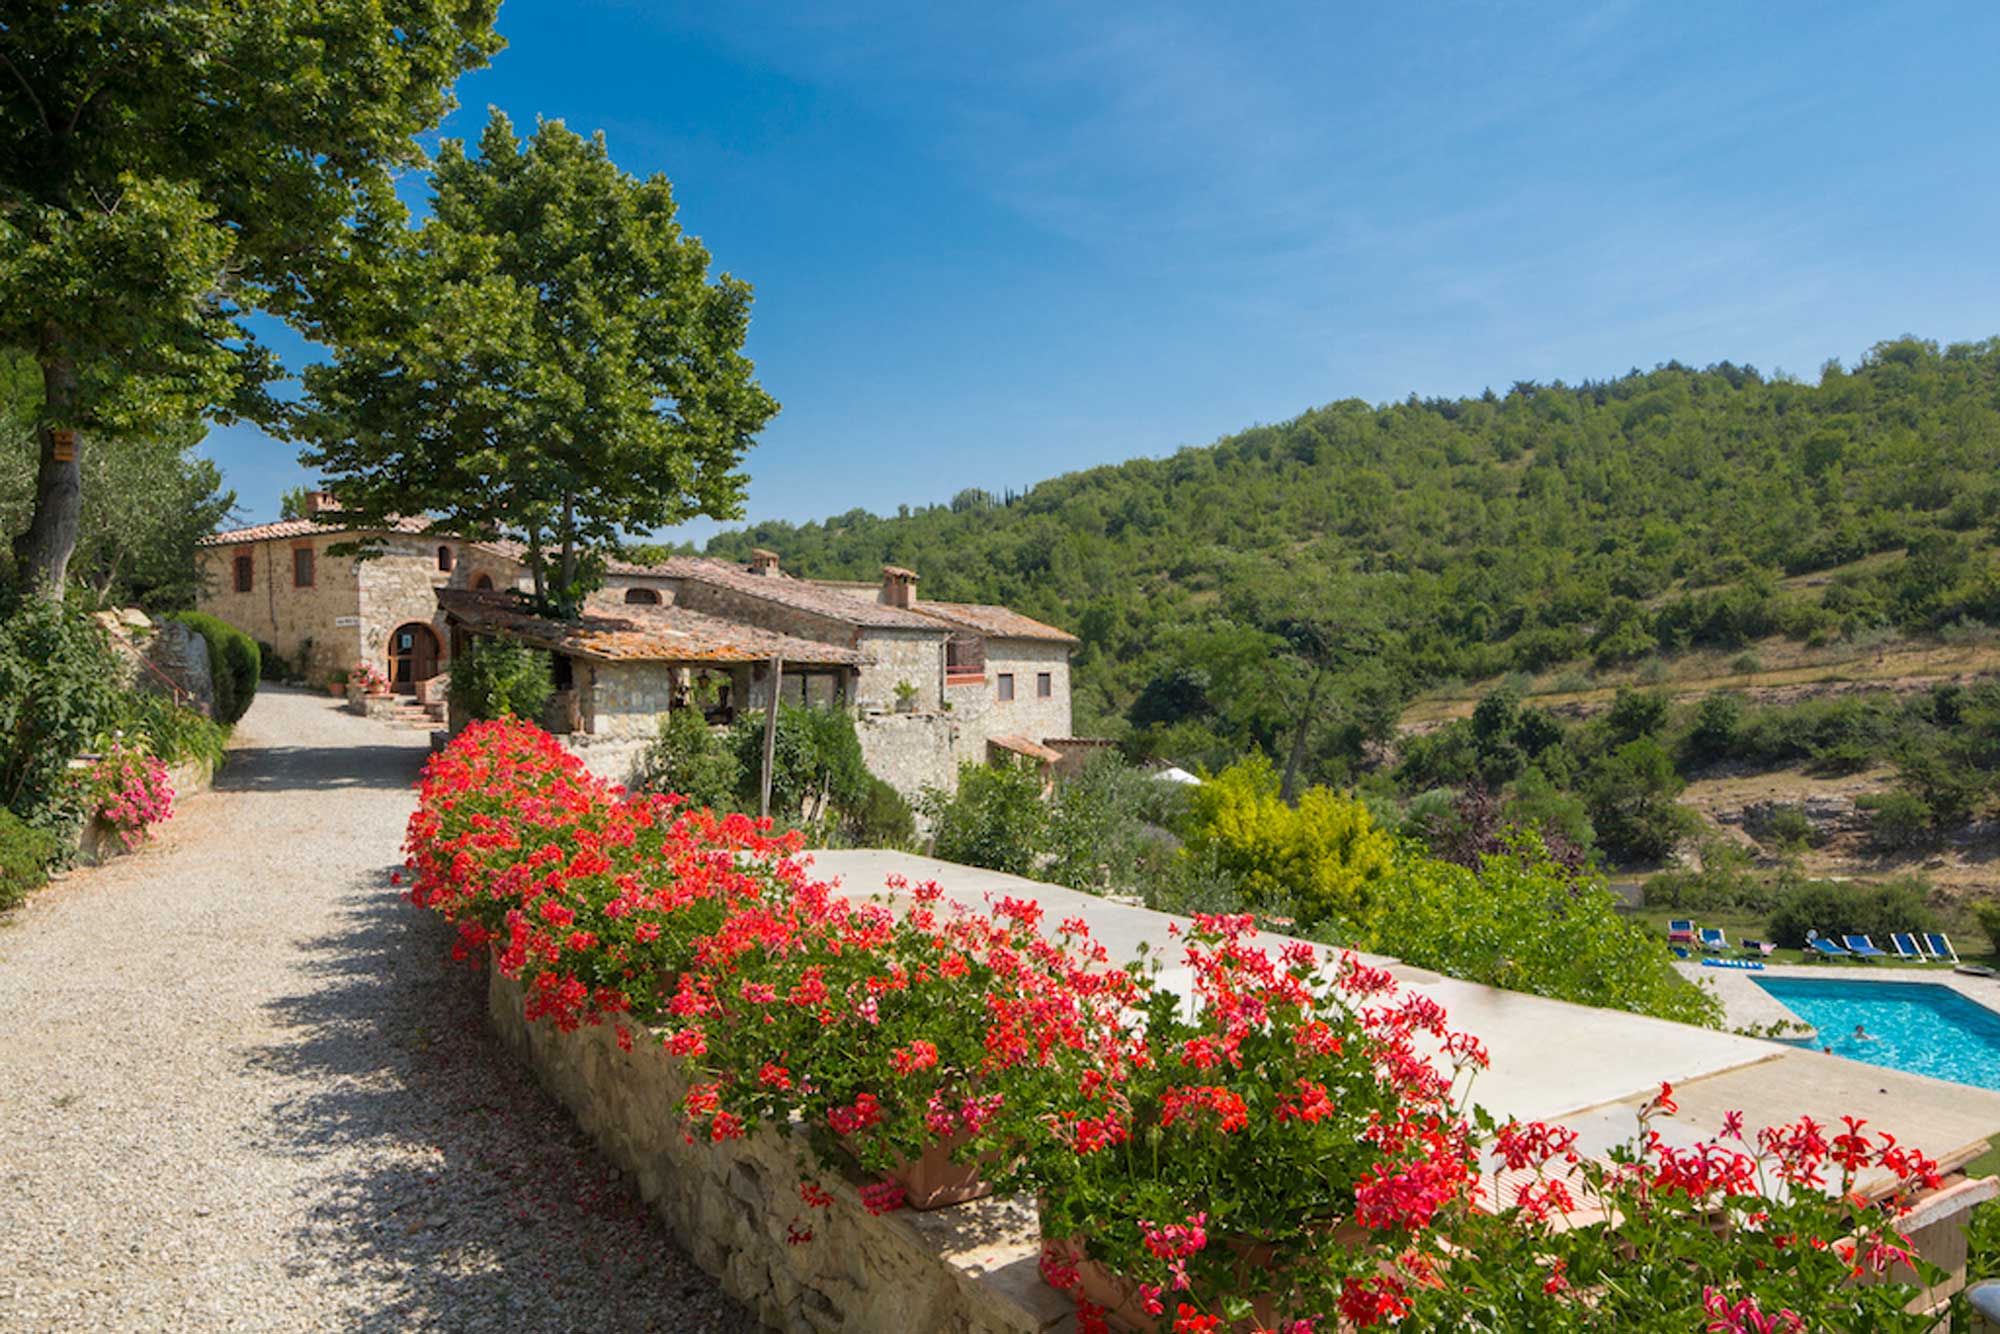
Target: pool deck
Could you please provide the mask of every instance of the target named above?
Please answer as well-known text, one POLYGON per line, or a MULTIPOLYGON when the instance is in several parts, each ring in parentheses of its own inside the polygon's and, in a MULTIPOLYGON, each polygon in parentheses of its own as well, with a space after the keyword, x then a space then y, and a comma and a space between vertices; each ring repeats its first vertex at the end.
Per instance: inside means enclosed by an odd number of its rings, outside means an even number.
MULTIPOLYGON (((1477 1078, 1472 1099, 1502 1118, 1560 1121, 1577 1130, 1585 1152, 1601 1153, 1632 1138, 1638 1110, 1666 1081, 1673 1082, 1679 1114, 1655 1125, 1669 1140, 1691 1146, 1720 1135, 1725 1113, 1740 1110, 1748 1127, 1787 1123, 1804 1114, 1837 1126, 1842 1115, 1856 1115, 1953 1167, 1978 1155, 2000 1131, 2000 1093, 1845 1060, 1783 1043, 1513 992, 1441 976, 1382 956, 1363 956, 1444 1005, 1453 1027, 1478 1035, 1491 1053, 1492 1067, 1477 1078)), ((1050 920, 1081 916, 1115 959, 1128 960, 1143 946, 1167 965, 1163 981, 1185 979, 1180 946, 1168 927, 1188 920, 1016 876, 910 854, 875 850, 827 850, 811 855, 815 870, 858 897, 884 890, 887 877, 901 875, 913 884, 935 879, 950 897, 971 904, 1005 895, 1039 900, 1050 920)), ((1744 971, 1689 966, 1682 971, 1716 988, 1726 1007, 1749 1005, 1744 990, 1769 999, 1744 971)), ((1921 981, 1946 983, 1984 1005, 2000 1008, 2000 982, 1937 971, 1923 973, 1921 981)), ((1773 967, 1764 975, 1897 981, 1896 969, 1773 967)), ((1732 1009, 1729 1023, 1770 1023, 1770 1018, 1739 1020, 1732 1009)))

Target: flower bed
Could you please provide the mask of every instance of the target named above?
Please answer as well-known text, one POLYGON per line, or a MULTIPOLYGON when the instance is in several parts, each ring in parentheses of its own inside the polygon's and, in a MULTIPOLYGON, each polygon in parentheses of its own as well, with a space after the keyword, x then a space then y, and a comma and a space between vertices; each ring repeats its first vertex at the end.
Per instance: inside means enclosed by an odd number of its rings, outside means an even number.
MULTIPOLYGON (((1834 1133, 1807 1120, 1686 1150, 1666 1143, 1653 1124, 1673 1111, 1668 1090, 1647 1110, 1631 1148, 1607 1163, 1582 1159, 1561 1127, 1493 1125, 1467 1110, 1467 1084, 1486 1054, 1429 1000, 1354 959, 1292 945, 1275 957, 1249 945, 1247 920, 1199 917, 1186 943, 1194 994, 1174 995, 1148 969, 1116 967, 1076 919, 1045 933, 1038 904, 1004 899, 985 914, 945 902, 935 886, 900 886, 902 906, 847 900, 807 873, 796 836, 606 785, 534 726, 511 721, 472 726, 428 765, 408 844, 412 899, 456 922, 460 957, 493 960, 496 995, 518 987, 523 1034, 558 1066, 602 1070, 609 1052, 672 1076, 644 1075, 653 1100, 615 1112, 614 1152, 642 1175, 664 1149, 633 1147, 635 1115, 669 1138, 682 1173, 688 1152, 757 1156, 756 1186, 736 1190, 751 1216, 722 1253, 695 1205, 671 1210, 701 1258, 784 1320, 834 1327, 883 1314, 854 1282, 812 1289, 812 1319, 797 1263, 772 1261, 767 1248, 852 1250, 861 1219, 894 1213, 923 1159, 948 1158, 994 1187, 1041 1200, 1042 1274, 1074 1297, 1082 1327, 1322 1330, 1396 1323, 1406 1328, 1925 1328, 1929 1318, 1906 1314, 1933 1275, 1895 1228, 1913 1195, 1939 1184, 1930 1160, 1853 1122, 1834 1133), (1482 1196, 1478 1168, 1489 1154, 1530 1179, 1502 1200, 1482 1196), (1861 1170, 1888 1171, 1900 1184, 1881 1205, 1848 1197, 1861 1170), (595 1057, 555 1060, 548 1044, 581 1042, 595 1057), (799 1200, 765 1188, 789 1172, 799 1200)), ((990 1310, 974 1321, 963 1296, 943 1300, 956 1321, 1033 1328, 990 1310)))

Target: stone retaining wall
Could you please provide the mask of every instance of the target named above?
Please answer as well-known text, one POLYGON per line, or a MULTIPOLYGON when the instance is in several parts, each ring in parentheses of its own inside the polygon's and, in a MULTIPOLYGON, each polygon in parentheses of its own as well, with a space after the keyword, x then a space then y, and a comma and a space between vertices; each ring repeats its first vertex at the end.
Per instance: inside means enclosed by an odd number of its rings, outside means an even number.
POLYGON ((861 1204, 854 1185, 833 1172, 807 1169, 803 1138, 767 1130, 724 1144, 688 1143, 678 1111, 686 1085, 678 1060, 644 1037, 622 1052, 609 1025, 563 1034, 547 1024, 524 1022, 520 985, 489 968, 489 1013, 495 1029, 619 1167, 629 1173, 696 1262, 771 1328, 792 1332, 964 1331, 968 1334, 1038 1334, 1067 1323, 1071 1303, 1039 1280, 1034 1211, 1019 1200, 985 1200, 923 1214, 904 1211, 874 1217, 861 1204), (830 1209, 809 1209, 798 1191, 810 1179, 835 1197, 830 1209), (795 1224, 813 1229, 813 1240, 792 1245, 787 1232, 795 1224))
MULTIPOLYGON (((82 828, 78 837, 78 861, 84 865, 100 865, 114 857, 137 850, 128 848, 113 826, 93 819, 82 828)), ((215 767, 203 761, 185 761, 168 767, 168 780, 174 792, 174 805, 177 812, 182 799, 206 791, 212 787, 215 767)))

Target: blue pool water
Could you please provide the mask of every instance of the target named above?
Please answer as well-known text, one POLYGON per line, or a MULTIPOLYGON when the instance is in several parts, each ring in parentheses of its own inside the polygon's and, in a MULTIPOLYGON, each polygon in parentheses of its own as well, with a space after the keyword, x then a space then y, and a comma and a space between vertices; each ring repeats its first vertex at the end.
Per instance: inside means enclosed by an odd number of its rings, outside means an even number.
POLYGON ((2000 1014, 1938 984, 1759 977, 1755 983, 1820 1031, 1815 1044, 1843 1057, 1984 1088, 2000 1089, 2000 1014), (1872 1040, 1855 1038, 1856 1025, 1861 1025, 1872 1040))

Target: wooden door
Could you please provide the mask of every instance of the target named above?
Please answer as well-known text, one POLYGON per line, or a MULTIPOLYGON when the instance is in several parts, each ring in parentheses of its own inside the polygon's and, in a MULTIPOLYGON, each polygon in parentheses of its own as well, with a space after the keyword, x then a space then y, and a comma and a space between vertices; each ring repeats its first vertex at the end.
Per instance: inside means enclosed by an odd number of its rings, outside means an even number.
POLYGON ((436 633, 427 623, 411 622, 399 627, 392 633, 390 645, 391 685, 396 693, 414 693, 415 685, 437 674, 440 652, 440 646, 436 633))

